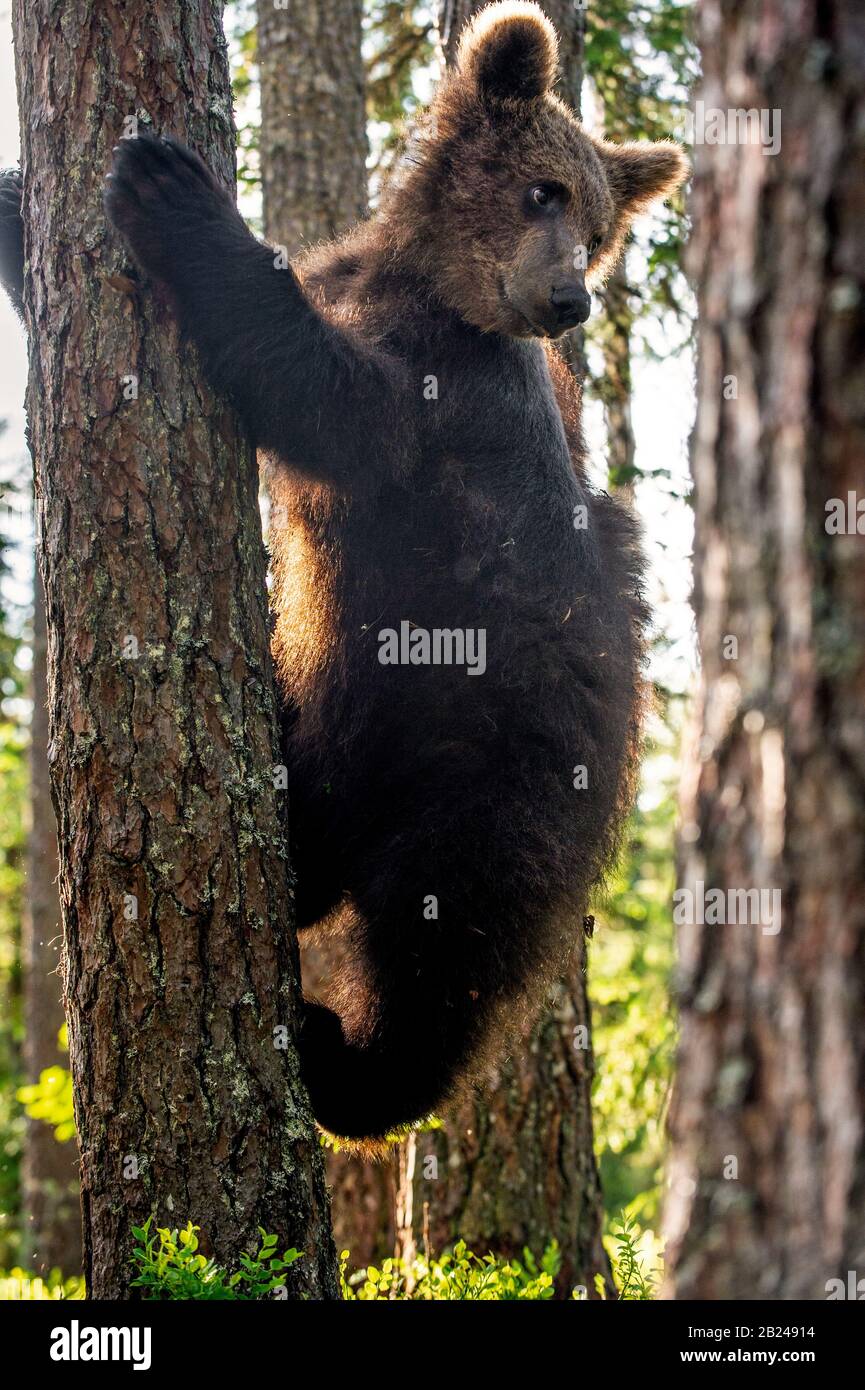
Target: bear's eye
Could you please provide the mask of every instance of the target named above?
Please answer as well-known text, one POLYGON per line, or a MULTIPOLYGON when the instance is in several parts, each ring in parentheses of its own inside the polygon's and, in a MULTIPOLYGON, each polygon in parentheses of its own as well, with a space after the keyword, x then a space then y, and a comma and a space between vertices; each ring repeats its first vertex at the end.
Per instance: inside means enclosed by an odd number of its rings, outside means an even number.
POLYGON ((527 191, 527 201, 530 210, 536 212, 541 211, 548 212, 555 211, 565 200, 565 190, 558 184, 546 182, 533 185, 527 191))
POLYGON ((603 242, 603 238, 601 235, 597 235, 591 239, 587 248, 588 255, 590 259, 594 257, 600 249, 603 242))

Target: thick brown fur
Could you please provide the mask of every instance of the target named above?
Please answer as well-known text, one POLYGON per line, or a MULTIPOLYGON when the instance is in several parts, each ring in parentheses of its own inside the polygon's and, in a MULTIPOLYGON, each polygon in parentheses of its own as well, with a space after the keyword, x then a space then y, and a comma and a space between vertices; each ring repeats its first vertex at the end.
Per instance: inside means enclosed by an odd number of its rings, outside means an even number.
POLYGON ((550 90, 556 68, 555 35, 535 5, 492 6, 476 20, 377 216, 335 244, 316 249, 293 270, 275 268, 272 251, 255 240, 197 157, 172 141, 143 137, 119 145, 105 206, 145 272, 163 282, 214 386, 230 394, 271 466, 274 648, 283 699, 300 926, 340 933, 344 961, 322 1004, 309 1001, 302 1039, 303 1068, 318 1121, 340 1136, 370 1143, 440 1107, 493 1047, 501 1047, 562 966, 631 799, 639 733, 645 610, 636 523, 628 510, 587 483, 576 384, 543 339, 556 336, 588 311, 581 247, 589 286, 614 264, 632 215, 680 183, 685 164, 674 145, 613 147, 592 139, 550 90), (485 632, 486 665, 382 664, 383 633, 408 629, 485 632), (587 787, 573 785, 582 765, 587 787))

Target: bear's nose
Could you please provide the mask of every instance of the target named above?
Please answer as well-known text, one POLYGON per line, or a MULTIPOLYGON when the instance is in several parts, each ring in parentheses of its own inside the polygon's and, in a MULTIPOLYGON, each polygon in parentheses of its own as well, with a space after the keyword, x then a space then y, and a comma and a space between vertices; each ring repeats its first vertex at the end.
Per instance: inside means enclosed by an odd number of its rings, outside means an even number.
POLYGON ((559 325, 570 326, 585 322, 589 317, 591 309, 591 298, 584 285, 573 282, 554 287, 549 300, 557 314, 559 325))

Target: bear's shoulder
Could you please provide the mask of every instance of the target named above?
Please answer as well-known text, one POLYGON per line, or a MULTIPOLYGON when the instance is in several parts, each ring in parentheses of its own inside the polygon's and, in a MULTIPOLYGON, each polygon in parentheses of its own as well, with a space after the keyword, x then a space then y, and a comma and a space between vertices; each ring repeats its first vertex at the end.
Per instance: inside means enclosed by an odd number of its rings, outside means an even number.
POLYGON ((305 249, 291 264, 307 295, 323 307, 334 305, 353 295, 368 269, 368 257, 364 255, 363 244, 348 236, 335 242, 325 243, 305 249))

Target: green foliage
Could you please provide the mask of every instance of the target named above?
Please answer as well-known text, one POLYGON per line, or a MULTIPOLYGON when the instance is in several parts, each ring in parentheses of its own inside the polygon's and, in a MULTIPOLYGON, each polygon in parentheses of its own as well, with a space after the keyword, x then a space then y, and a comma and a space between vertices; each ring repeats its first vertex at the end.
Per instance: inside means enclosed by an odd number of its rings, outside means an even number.
POLYGON ((614 1276, 620 1301, 649 1301, 654 1298, 655 1275, 645 1270, 639 1243, 640 1230, 633 1218, 624 1213, 613 1228, 613 1260, 614 1276))
MULTIPOLYGON (((652 1240, 646 1241, 646 1233, 642 1232, 633 1217, 623 1212, 614 1223, 606 1241, 611 1261, 617 1301, 652 1301, 655 1296, 655 1289, 661 1266, 660 1258, 652 1240)), ((595 1291, 601 1300, 607 1300, 607 1288, 603 1277, 599 1272, 595 1277, 595 1291)))
MULTIPOLYGON (((604 135, 616 141, 666 139, 680 131, 689 94, 698 73, 698 52, 692 36, 693 0, 605 0, 604 6, 590 5, 586 12, 585 74, 602 106, 604 135)), ((687 229, 682 193, 654 217, 651 235, 641 247, 640 297, 634 314, 671 311, 691 328, 681 261, 687 229)))
POLYGON ((283 1292, 285 1272, 302 1256, 296 1249, 286 1250, 280 1257, 276 1252, 277 1236, 267 1234, 260 1228, 261 1244, 255 1256, 241 1255, 240 1270, 230 1273, 199 1251, 198 1227, 189 1222, 183 1230, 162 1228, 151 1231, 152 1217, 143 1226, 131 1228, 135 1243, 132 1260, 138 1271, 130 1286, 144 1290, 142 1297, 149 1300, 240 1301, 255 1301, 283 1292))
MULTIPOLYGON (((30 1118, 43 1121, 53 1126, 55 1139, 62 1143, 74 1138, 76 1131, 73 1109, 73 1094, 71 1071, 59 1065, 42 1070, 38 1082, 17 1088, 17 1098, 30 1118)), ((67 1027, 64 1023, 58 1034, 58 1048, 63 1051, 68 1051, 67 1027)))
POLYGON ((589 975, 596 1068, 593 1109, 601 1176, 608 1211, 637 1217, 651 1228, 658 1221, 665 1139, 664 1121, 671 1083, 677 1027, 670 997, 674 950, 671 904, 676 881, 672 850, 676 812, 674 780, 678 749, 677 730, 661 726, 647 758, 642 792, 629 825, 625 855, 597 916, 598 924, 592 945, 589 975))
POLYGON ((374 181, 388 170, 402 147, 410 123, 430 96, 429 80, 425 87, 418 81, 426 73, 430 79, 435 71, 435 44, 436 34, 432 8, 424 4, 405 4, 400 0, 367 0, 365 11, 366 96, 368 118, 371 124, 373 160, 371 171, 374 181))
MULTIPOLYGON (((25 817, 28 783, 26 708, 26 673, 21 660, 25 648, 24 615, 13 603, 7 602, 4 582, 9 570, 6 553, 11 549, 6 533, 0 532, 0 1266, 8 1265, 16 1258, 18 1241, 16 1227, 19 1205, 19 1174, 25 1119, 15 1100, 15 1089, 21 1078, 20 1049, 22 1038, 20 941, 26 841, 25 817)), ((0 516, 19 510, 18 502, 29 494, 27 479, 0 480, 0 516)))
MULTIPOLYGON (((410 1266, 398 1259, 386 1259, 379 1267, 369 1267, 347 1276, 349 1251, 343 1250, 340 1257, 341 1285, 344 1299, 354 1301, 514 1301, 519 1300, 548 1301, 554 1298, 555 1281, 562 1264, 557 1242, 551 1242, 538 1262, 530 1250, 524 1248, 522 1260, 505 1260, 492 1254, 477 1257, 459 1240, 452 1251, 434 1260, 419 1256, 410 1266)), ((618 1298, 623 1301, 648 1301, 654 1297, 655 1275, 647 1270, 641 1231, 632 1217, 623 1212, 613 1227, 610 1252, 618 1298)), ((601 1298, 607 1297, 602 1274, 595 1278, 596 1291, 601 1298)), ((580 1302, 581 1295, 575 1288, 571 1299, 580 1302)))
POLYGON ((59 1270, 54 1270, 48 1275, 44 1277, 29 1274, 20 1268, 16 1267, 8 1271, 0 1270, 0 1301, 26 1301, 83 1300, 85 1296, 84 1280, 79 1276, 64 1278, 59 1270))
POLYGON ((237 127, 237 176, 239 199, 243 200, 244 195, 257 194, 260 187, 258 93, 258 47, 257 12, 254 0, 236 0, 226 6, 224 21, 226 35, 228 40, 232 90, 236 110, 235 115, 237 127))
MULTIPOLYGON (((617 447, 611 452, 609 482, 613 488, 625 488, 647 475, 641 461, 625 461, 629 425, 623 412, 631 395, 635 363, 667 360, 691 347, 695 312, 693 299, 681 267, 688 226, 683 189, 672 198, 637 220, 623 263, 598 293, 605 310, 587 324, 588 363, 587 392, 603 405, 609 427, 618 432, 617 447)), ((698 53, 690 33, 693 5, 690 0, 609 0, 604 6, 591 5, 586 13, 585 76, 605 136, 616 141, 663 139, 682 135, 691 87, 698 72, 698 53)), ((668 469, 654 469, 653 475, 671 479, 668 469)), ((669 488, 669 496, 682 496, 669 488)))
POLYGON ((54 1138, 59 1142, 65 1142, 73 1138, 76 1132, 73 1114, 72 1074, 66 1069, 57 1065, 42 1070, 38 1082, 21 1087, 17 1090, 17 1098, 24 1105, 26 1113, 30 1118, 44 1121, 54 1127, 54 1138))
POLYGON ((230 42, 230 60, 232 93, 236 104, 254 96, 257 83, 257 7, 253 0, 234 0, 226 8, 224 24, 226 35, 230 42))
POLYGON ((605 133, 614 140, 668 138, 698 74, 699 55, 692 33, 694 0, 606 0, 603 6, 589 6, 586 12, 585 72, 603 105, 605 133))
POLYGON ((486 1301, 551 1300, 554 1293, 554 1282, 561 1265, 561 1256, 555 1241, 550 1245, 538 1263, 528 1249, 524 1250, 522 1260, 504 1260, 491 1254, 478 1256, 469 1251, 464 1242, 458 1241, 452 1251, 435 1260, 419 1256, 409 1267, 403 1260, 391 1259, 383 1261, 380 1269, 371 1266, 347 1278, 348 1251, 342 1251, 340 1262, 343 1298, 353 1301, 486 1301))
MULTIPOLYGON (((527 1248, 520 1259, 505 1260, 494 1255, 476 1256, 459 1240, 452 1251, 436 1259, 417 1258, 410 1267, 394 1258, 347 1276, 349 1251, 340 1253, 342 1297, 348 1301, 550 1301, 554 1296, 554 1284, 562 1264, 557 1242, 551 1242, 539 1262, 527 1248)), ((269 1298, 284 1291, 284 1274, 302 1255, 295 1249, 276 1255, 277 1237, 260 1230, 261 1244, 255 1256, 241 1256, 241 1269, 231 1274, 200 1252, 196 1226, 189 1222, 183 1230, 160 1228, 153 1232, 150 1218, 143 1227, 132 1227, 135 1244, 133 1259, 138 1271, 130 1286, 142 1289, 144 1300, 193 1301, 254 1301, 269 1298)), ((655 1276, 646 1272, 636 1223, 624 1213, 614 1228, 613 1270, 621 1301, 650 1300, 654 1295, 655 1276)), ((0 1274, 0 1300, 82 1300, 85 1295, 84 1280, 78 1277, 64 1279, 58 1269, 41 1278, 16 1267, 0 1274)), ((596 1285, 599 1296, 605 1297, 603 1276, 597 1275, 596 1285)))

